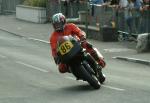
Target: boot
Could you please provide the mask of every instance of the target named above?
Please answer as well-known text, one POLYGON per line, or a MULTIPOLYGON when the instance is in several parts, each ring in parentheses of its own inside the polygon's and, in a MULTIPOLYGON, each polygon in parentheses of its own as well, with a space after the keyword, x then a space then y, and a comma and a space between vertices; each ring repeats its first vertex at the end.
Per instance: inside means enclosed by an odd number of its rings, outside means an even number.
POLYGON ((86 50, 97 62, 102 68, 104 68, 106 64, 103 57, 101 53, 89 43, 88 42, 84 42, 82 45, 83 48, 86 48, 86 50))
POLYGON ((93 50, 91 52, 92 57, 96 60, 99 65, 103 68, 107 65, 106 64, 102 55, 96 48, 93 48, 93 50))

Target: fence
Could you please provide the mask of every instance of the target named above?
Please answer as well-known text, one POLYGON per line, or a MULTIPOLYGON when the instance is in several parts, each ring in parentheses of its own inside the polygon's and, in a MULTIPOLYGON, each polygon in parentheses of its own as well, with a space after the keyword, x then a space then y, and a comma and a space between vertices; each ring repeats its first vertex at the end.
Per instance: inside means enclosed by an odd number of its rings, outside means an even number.
POLYGON ((58 0, 47 0, 47 16, 49 21, 51 21, 51 19, 52 15, 56 13, 61 12, 61 8, 60 1, 58 0))
POLYGON ((146 33, 150 32, 150 23, 149 25, 150 21, 150 11, 148 10, 142 11, 144 12, 136 11, 137 10, 133 11, 131 16, 130 16, 126 14, 128 12, 124 11, 114 11, 116 12, 116 16, 115 16, 118 29, 118 30, 130 33, 131 34, 136 34, 134 35, 138 34, 148 32, 146 33))
MULTIPOLYGON (((119 11, 112 7, 97 5, 90 4, 84 3, 75 2, 71 3, 67 3, 61 0, 47 0, 47 16, 50 21, 52 16, 52 15, 56 13, 61 12, 66 15, 67 18, 78 18, 79 16, 79 11, 84 11, 88 12, 87 21, 88 21, 88 25, 98 27, 98 28, 105 25, 110 26, 116 26, 117 29, 121 31, 128 32, 135 34, 143 33, 146 32, 150 32, 150 10, 145 11, 138 16, 136 11, 133 12, 133 17, 134 18, 130 19, 125 18, 125 12, 123 11, 119 11)), ((15 12, 16 10, 16 5, 21 3, 24 1, 22 0, 0 0, 0 13, 2 14, 15 12)))
POLYGON ((71 18, 77 18, 79 14, 77 13, 80 11, 86 11, 87 6, 86 3, 82 3, 82 4, 78 2, 72 3, 67 3, 63 1, 61 3, 61 10, 63 14, 65 14, 66 17, 71 18))
POLYGON ((16 5, 21 3, 24 1, 22 0, 0 0, 0 13, 3 14, 10 13, 14 13, 16 10, 16 5))
POLYGON ((0 14, 2 14, 2 0, 0 0, 0 14))
POLYGON ((77 13, 80 11, 87 11, 87 7, 88 9, 88 23, 91 27, 92 26, 100 27, 105 25, 110 26, 116 26, 116 28, 120 31, 121 31, 133 34, 138 34, 146 32, 150 32, 150 10, 145 10, 145 11, 141 13, 136 11, 133 11, 132 16, 132 18, 128 18, 126 15, 126 11, 125 10, 121 11, 122 10, 118 10, 114 7, 111 7, 98 5, 94 5, 90 4, 91 5, 84 4, 74 3, 66 5, 65 6, 64 2, 62 3, 61 4, 61 12, 63 12, 66 16, 70 18, 71 17, 73 18, 78 17, 79 14, 77 13))

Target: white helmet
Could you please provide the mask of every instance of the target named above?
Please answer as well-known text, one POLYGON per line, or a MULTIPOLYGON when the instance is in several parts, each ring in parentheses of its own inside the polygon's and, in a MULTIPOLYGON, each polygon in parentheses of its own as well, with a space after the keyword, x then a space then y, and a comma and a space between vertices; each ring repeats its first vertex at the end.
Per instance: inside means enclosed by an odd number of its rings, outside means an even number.
POLYGON ((56 31, 63 31, 65 23, 66 23, 66 19, 64 15, 61 13, 57 13, 53 15, 52 18, 52 23, 55 30, 56 31))

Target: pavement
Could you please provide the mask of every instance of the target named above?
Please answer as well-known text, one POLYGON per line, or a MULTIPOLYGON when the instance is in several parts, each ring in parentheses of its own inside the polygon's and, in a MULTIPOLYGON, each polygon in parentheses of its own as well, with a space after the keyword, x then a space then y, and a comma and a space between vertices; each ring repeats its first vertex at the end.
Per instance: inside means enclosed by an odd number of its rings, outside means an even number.
MULTIPOLYGON (((20 20, 16 19, 15 15, 0 15, 0 30, 8 32, 14 35, 15 35, 26 38, 33 40, 40 41, 40 42, 49 43, 49 37, 53 30, 51 23, 41 24, 34 23, 20 20)), ((133 52, 132 55, 125 55, 117 56, 113 57, 113 58, 121 60, 125 60, 126 61, 139 63, 150 66, 150 52, 145 53, 141 53, 133 52)), ((111 42, 110 44, 114 46, 115 47, 119 47, 131 49, 136 51, 135 48, 136 44, 131 42, 125 42, 119 43, 121 42, 114 42, 116 43, 111 42)), ((108 44, 108 42, 96 41, 96 43, 98 43, 106 45, 108 44)), ((95 41, 93 40, 92 40, 93 42, 95 41)))

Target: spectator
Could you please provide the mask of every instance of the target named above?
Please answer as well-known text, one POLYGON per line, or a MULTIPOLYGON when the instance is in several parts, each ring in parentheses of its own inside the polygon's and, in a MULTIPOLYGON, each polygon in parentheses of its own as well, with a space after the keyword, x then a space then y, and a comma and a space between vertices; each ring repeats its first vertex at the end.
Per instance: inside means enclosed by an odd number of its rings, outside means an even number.
POLYGON ((68 10, 69 4, 69 0, 65 0, 64 2, 65 12, 65 16, 68 17, 68 10))
POLYGON ((137 10, 141 10, 142 9, 142 5, 143 1, 139 0, 133 0, 135 9, 137 10))
MULTIPOLYGON (((95 4, 98 4, 103 5, 104 3, 104 1, 102 0, 90 0, 91 4, 92 4, 91 9, 91 15, 94 16, 95 14, 99 14, 98 9, 100 7, 95 6, 95 4)), ((96 15, 96 21, 98 17, 96 15)), ((100 12, 101 12, 101 11, 100 10, 100 12)))
POLYGON ((126 0, 120 0, 119 3, 119 8, 122 9, 126 8, 128 4, 128 1, 126 0))
POLYGON ((117 10, 118 9, 117 15, 118 17, 118 24, 117 24, 119 28, 119 30, 124 31, 126 30, 125 25, 125 21, 127 9, 128 1, 126 0, 120 0, 119 3, 117 10))
POLYGON ((94 4, 103 4, 105 2, 102 0, 92 0, 90 1, 94 4))
POLYGON ((109 5, 119 5, 119 0, 111 0, 111 4, 109 5))
POLYGON ((143 0, 143 5, 142 10, 149 10, 150 8, 150 0, 143 0))
POLYGON ((130 37, 132 32, 133 34, 133 11, 134 5, 132 1, 133 0, 128 0, 127 10, 127 14, 126 19, 127 25, 129 29, 129 35, 130 37))
POLYGON ((150 8, 150 0, 143 0, 143 6, 144 4, 143 9, 144 10, 149 10, 150 8))
POLYGON ((141 16, 142 8, 142 4, 141 0, 133 0, 134 6, 134 13, 133 11, 134 15, 133 13, 134 19, 135 27, 135 31, 136 29, 135 33, 139 33, 142 31, 139 31, 141 27, 140 28, 141 22, 141 18, 142 20, 141 16))
POLYGON ((149 25, 150 21, 150 0, 143 0, 143 4, 142 13, 142 20, 140 30, 141 28, 140 32, 141 30, 141 33, 150 33, 150 23, 149 25))
POLYGON ((134 39, 131 34, 132 34, 134 26, 133 25, 133 18, 132 14, 134 6, 134 2, 133 4, 132 0, 120 0, 119 3, 119 10, 122 12, 120 12, 122 15, 121 19, 119 23, 121 23, 123 24, 119 26, 121 26, 121 30, 122 30, 129 33, 127 36, 127 39, 130 40, 134 40, 134 39), (127 27, 126 25, 127 23, 127 27))

